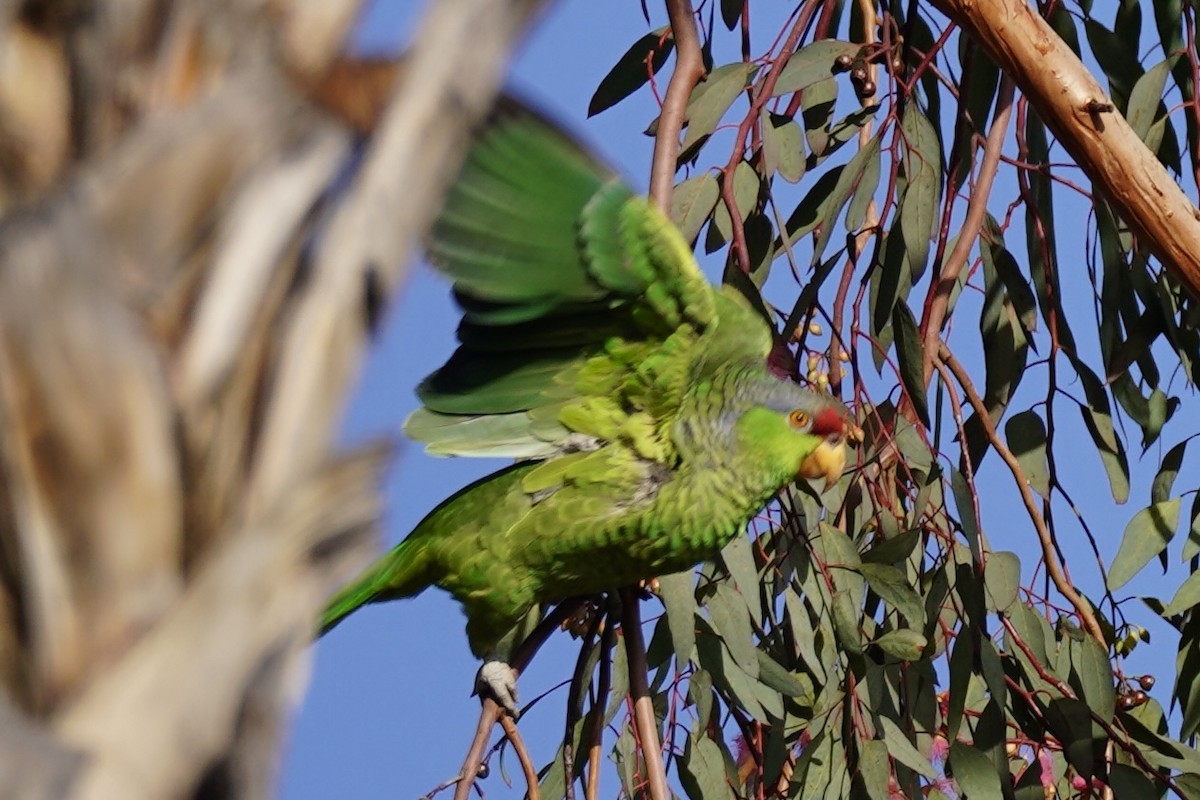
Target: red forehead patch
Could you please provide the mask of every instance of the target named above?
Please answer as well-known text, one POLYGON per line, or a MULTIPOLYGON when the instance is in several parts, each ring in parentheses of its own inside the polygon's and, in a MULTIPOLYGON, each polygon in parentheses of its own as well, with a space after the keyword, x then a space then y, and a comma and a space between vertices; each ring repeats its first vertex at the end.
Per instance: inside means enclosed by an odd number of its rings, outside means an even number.
POLYGON ((833 407, 826 407, 817 412, 814 417, 810 431, 815 434, 823 436, 836 433, 842 433, 845 428, 845 421, 842 415, 833 407))

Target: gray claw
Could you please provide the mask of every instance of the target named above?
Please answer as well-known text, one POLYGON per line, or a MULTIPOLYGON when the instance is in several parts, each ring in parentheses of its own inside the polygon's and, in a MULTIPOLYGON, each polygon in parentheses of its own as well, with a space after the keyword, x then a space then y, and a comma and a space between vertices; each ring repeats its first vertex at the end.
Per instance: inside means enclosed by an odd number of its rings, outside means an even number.
POLYGON ((482 665, 477 675, 476 682, 476 692, 482 696, 488 696, 492 698, 514 718, 518 717, 516 679, 512 669, 507 663, 497 660, 489 660, 482 665))

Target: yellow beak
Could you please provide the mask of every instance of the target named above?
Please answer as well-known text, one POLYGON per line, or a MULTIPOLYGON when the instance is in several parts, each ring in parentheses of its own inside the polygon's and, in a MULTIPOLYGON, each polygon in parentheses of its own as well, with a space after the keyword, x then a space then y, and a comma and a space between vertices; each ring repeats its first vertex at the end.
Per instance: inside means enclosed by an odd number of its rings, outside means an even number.
POLYGON ((797 476, 808 479, 825 478, 824 490, 831 488, 841 476, 845 467, 846 457, 846 447, 843 441, 833 445, 827 441, 822 441, 801 463, 797 476))

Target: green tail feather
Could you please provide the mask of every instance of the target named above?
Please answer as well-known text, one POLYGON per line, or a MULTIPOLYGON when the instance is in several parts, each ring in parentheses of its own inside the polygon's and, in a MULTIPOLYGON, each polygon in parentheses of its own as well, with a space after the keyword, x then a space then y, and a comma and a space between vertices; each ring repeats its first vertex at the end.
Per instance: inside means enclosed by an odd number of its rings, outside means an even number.
POLYGON ((426 553, 422 543, 410 537, 401 542, 386 555, 380 558, 352 582, 335 594, 328 602, 321 618, 320 635, 324 635, 352 613, 367 604, 414 596, 430 585, 426 553))

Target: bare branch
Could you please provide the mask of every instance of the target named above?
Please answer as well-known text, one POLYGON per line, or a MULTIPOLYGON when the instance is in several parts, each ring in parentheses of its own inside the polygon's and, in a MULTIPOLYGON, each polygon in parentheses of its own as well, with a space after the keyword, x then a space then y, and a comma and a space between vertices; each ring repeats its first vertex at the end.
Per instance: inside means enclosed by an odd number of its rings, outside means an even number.
POLYGON ((662 212, 669 214, 680 141, 680 133, 686 118, 687 105, 692 91, 705 74, 705 70, 691 0, 665 0, 672 33, 676 44, 676 64, 663 102, 657 130, 651 170, 650 197, 662 212))
POLYGON ((935 365, 944 365, 955 376, 980 420, 990 443, 1011 471, 1024 505, 1038 535, 1047 571, 1059 592, 1071 603, 1083 626, 1102 648, 1107 649, 1108 643, 1091 606, 1079 593, 1064 572, 1056 552, 1053 538, 1038 508, 1022 468, 997 431, 985 404, 972 383, 967 372, 944 343, 940 343, 935 365))
POLYGON ((924 334, 924 382, 928 384, 951 294, 962 270, 966 266, 970 252, 975 244, 985 216, 1011 114, 1015 85, 1006 73, 1002 78, 996 101, 996 108, 987 138, 977 179, 968 204, 967 211, 954 248, 943 260, 941 270, 935 281, 931 282, 927 304, 921 328, 924 334))
POLYGON ((660 735, 647 678, 646 652, 641 627, 639 590, 636 586, 621 590, 623 615, 622 620, 622 631, 628 656, 630 693, 633 701, 636 733, 646 769, 649 795, 652 800, 667 800, 671 796, 666 782, 665 769, 662 758, 660 735))

